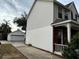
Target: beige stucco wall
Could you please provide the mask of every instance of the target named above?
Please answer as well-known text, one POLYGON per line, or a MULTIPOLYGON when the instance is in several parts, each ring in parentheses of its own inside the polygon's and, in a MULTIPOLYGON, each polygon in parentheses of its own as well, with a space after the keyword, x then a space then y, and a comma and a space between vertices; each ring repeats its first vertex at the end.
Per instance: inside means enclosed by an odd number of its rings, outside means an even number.
POLYGON ((53 42, 52 35, 53 37, 52 32, 52 28, 51 24, 53 21, 53 2, 38 1, 37 1, 33 9, 32 10, 32 11, 28 19, 27 26, 26 39, 26 44, 31 44, 36 47, 46 50, 52 52, 53 50, 53 42))

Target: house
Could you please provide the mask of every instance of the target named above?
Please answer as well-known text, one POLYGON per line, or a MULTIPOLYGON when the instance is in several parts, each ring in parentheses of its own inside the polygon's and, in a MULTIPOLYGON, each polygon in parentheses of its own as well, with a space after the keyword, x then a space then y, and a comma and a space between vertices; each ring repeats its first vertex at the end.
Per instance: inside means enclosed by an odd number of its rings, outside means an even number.
POLYGON ((35 1, 30 11, 28 18, 27 24, 26 39, 26 44, 31 44, 35 47, 48 51, 52 53, 61 55, 62 53, 63 48, 67 46, 68 42, 71 42, 71 40, 75 34, 76 33, 78 32, 79 28, 79 19, 78 21, 79 17, 78 12, 75 6, 74 2, 72 2, 66 5, 64 5, 57 1, 49 0, 35 0, 35 1))
POLYGON ((21 30, 17 30, 13 32, 8 35, 8 41, 13 42, 23 42, 23 44, 25 40, 25 36, 24 32, 21 31, 21 30))

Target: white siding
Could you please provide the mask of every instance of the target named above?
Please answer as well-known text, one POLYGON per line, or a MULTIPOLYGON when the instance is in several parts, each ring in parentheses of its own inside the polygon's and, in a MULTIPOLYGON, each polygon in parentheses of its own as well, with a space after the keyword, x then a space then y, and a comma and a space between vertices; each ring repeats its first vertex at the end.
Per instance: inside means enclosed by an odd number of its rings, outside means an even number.
POLYGON ((52 42, 53 44, 52 33, 52 27, 50 26, 46 26, 48 27, 45 27, 33 30, 27 32, 27 37, 25 37, 29 40, 25 43, 30 44, 32 44, 34 46, 51 52, 53 51, 53 46, 52 42))
POLYGON ((73 4, 72 3, 69 7, 69 8, 73 13, 73 17, 75 20, 75 15, 78 14, 73 4))
POLYGON ((11 40, 9 41, 16 42, 24 42, 24 36, 22 35, 18 36, 20 35, 11 35, 11 40))
POLYGON ((24 42, 25 35, 24 37, 25 34, 22 32, 18 30, 9 34, 7 40, 8 38, 8 41, 20 42, 24 42))
POLYGON ((42 27, 47 26, 49 26, 53 21, 53 2, 47 2, 41 1, 37 1, 31 13, 27 22, 28 23, 27 26, 27 30, 31 30, 42 27))
POLYGON ((53 37, 52 33, 52 29, 51 24, 53 21, 53 2, 37 1, 30 15, 27 23, 27 27, 26 38, 26 42, 27 44, 31 44, 36 47, 46 50, 52 52, 53 50, 53 44, 52 44, 53 42, 52 35, 53 37))

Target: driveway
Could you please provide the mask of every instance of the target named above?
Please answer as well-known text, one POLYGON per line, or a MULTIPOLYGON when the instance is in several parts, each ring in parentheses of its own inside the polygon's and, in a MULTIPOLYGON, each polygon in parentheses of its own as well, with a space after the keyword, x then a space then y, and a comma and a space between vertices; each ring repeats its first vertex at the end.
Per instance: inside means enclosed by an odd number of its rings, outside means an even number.
POLYGON ((63 59, 59 57, 58 56, 52 55, 51 54, 40 50, 32 47, 30 47, 26 45, 22 46, 23 45, 19 46, 16 46, 17 49, 26 56, 30 59, 63 59))
POLYGON ((58 56, 52 55, 51 54, 40 50, 32 47, 28 46, 21 42, 13 42, 1 41, 2 44, 11 44, 16 47, 19 51, 27 57, 29 58, 27 59, 63 59, 59 57, 58 56))

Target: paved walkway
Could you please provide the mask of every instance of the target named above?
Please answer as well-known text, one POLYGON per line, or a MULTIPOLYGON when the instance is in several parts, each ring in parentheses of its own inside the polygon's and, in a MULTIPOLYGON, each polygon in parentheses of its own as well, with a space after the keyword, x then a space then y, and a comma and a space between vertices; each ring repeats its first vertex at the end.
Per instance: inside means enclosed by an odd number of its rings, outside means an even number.
POLYGON ((51 54, 40 50, 32 47, 30 47, 21 42, 13 42, 1 41, 2 44, 12 44, 14 46, 22 53, 26 56, 29 58, 27 59, 63 59, 59 57, 58 56, 52 55, 51 54))
POLYGON ((17 47, 16 48, 20 51, 26 56, 30 59, 63 59, 61 58, 60 58, 54 55, 51 55, 51 54, 40 50, 32 47, 24 46, 19 47, 21 46, 17 47))

